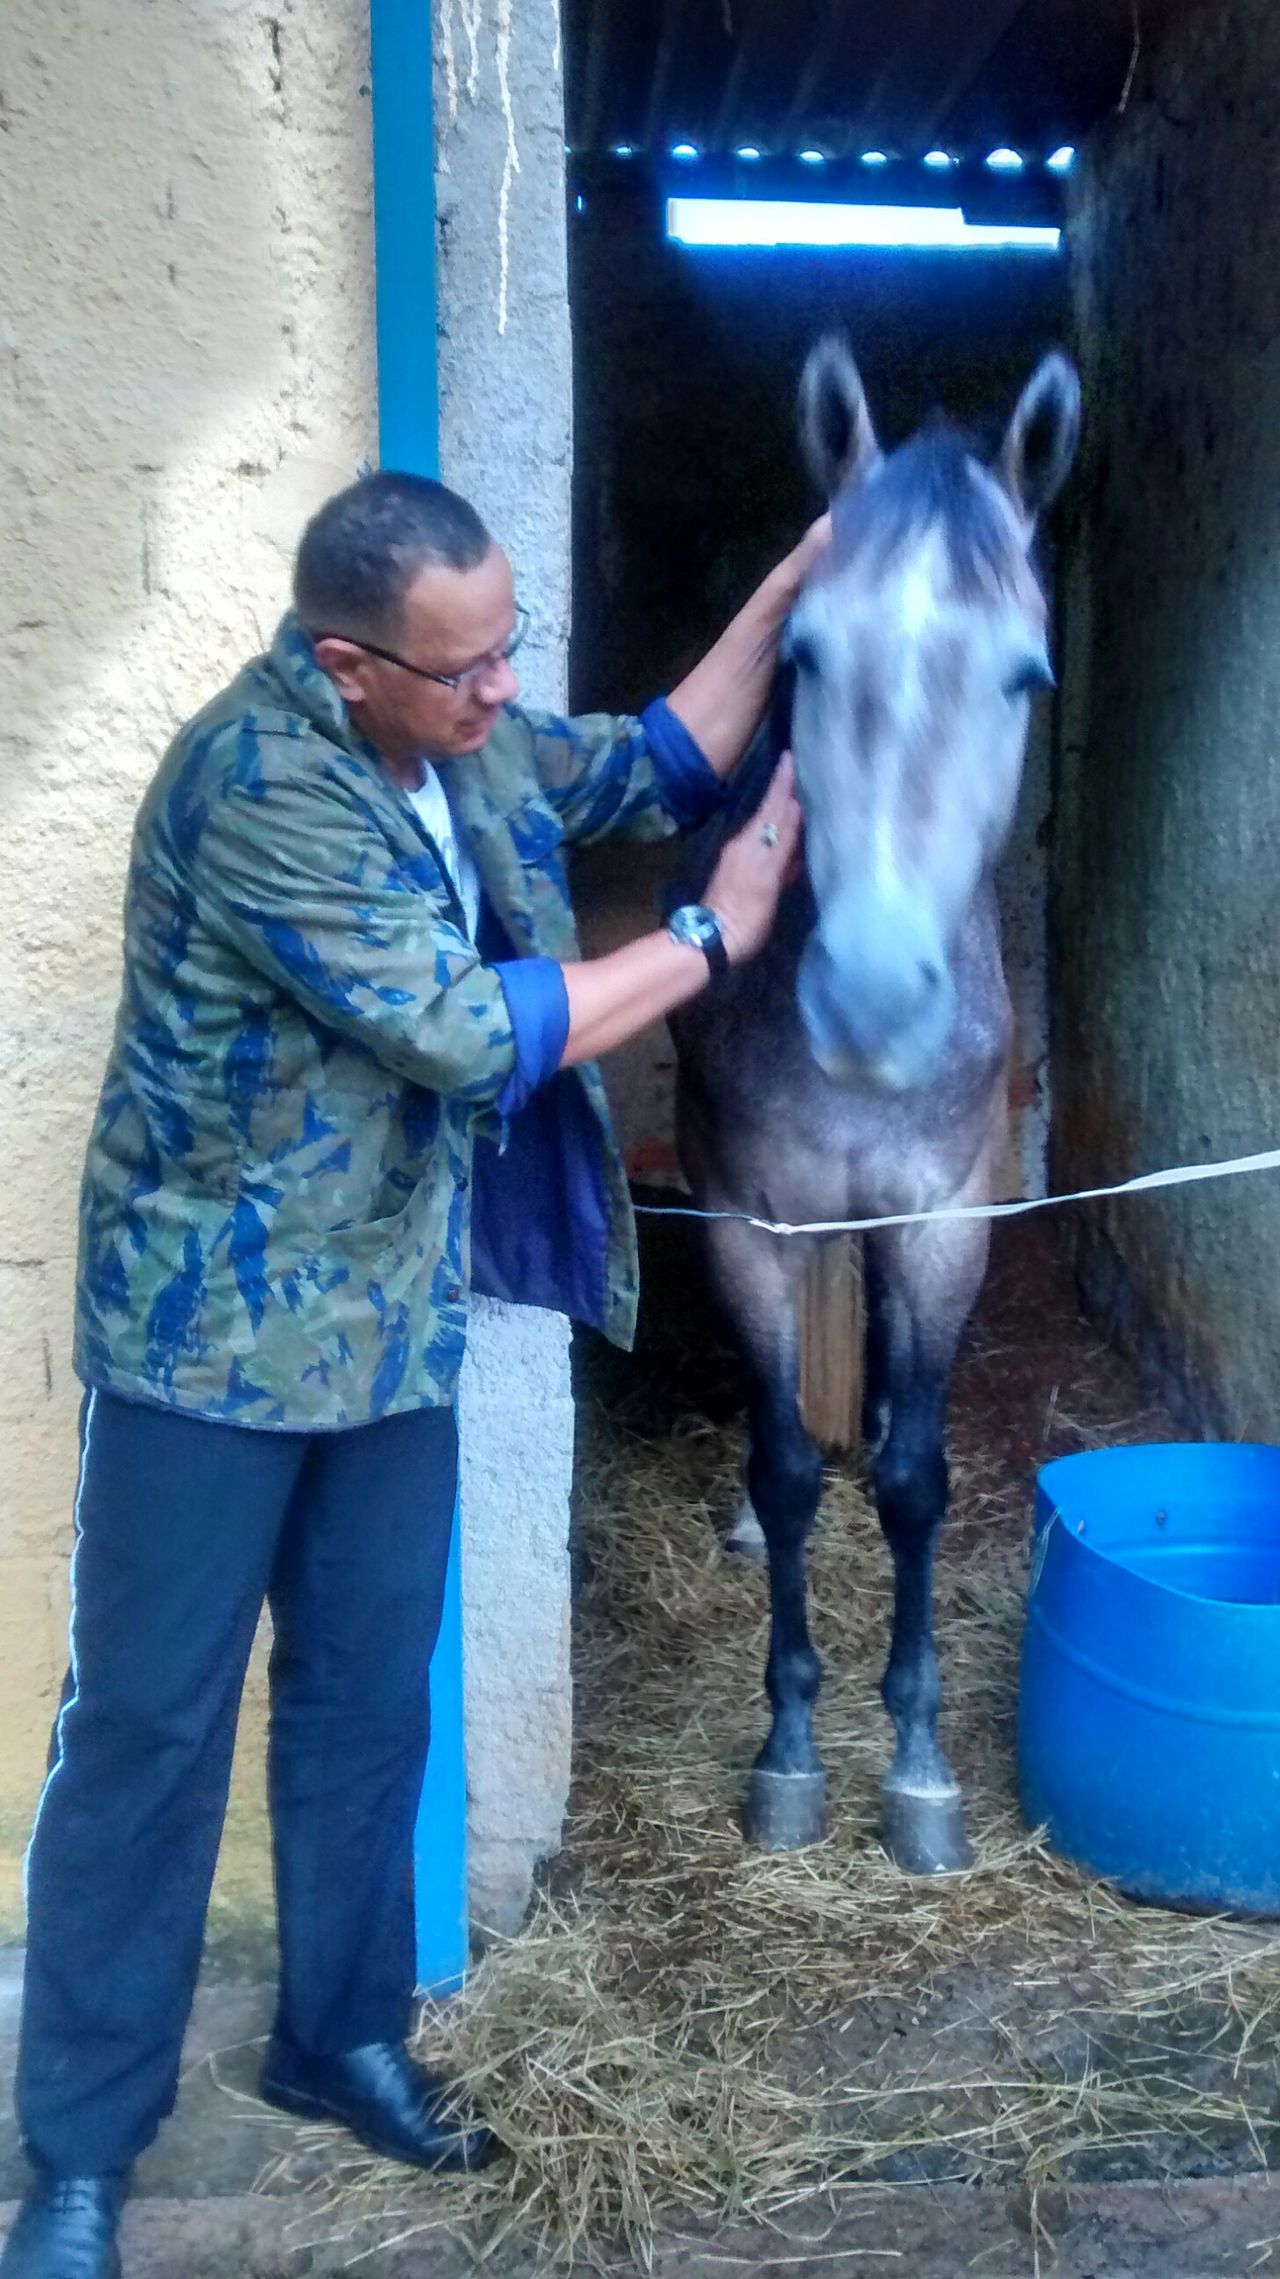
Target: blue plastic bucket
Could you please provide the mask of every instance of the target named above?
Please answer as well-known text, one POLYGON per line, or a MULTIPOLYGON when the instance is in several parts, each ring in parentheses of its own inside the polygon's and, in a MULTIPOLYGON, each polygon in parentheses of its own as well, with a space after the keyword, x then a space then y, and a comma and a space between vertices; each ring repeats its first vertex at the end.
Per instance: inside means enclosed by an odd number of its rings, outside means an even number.
POLYGON ((1021 1806, 1029 1825, 1046 1824, 1053 1848, 1139 1897, 1177 1908, 1280 1915, 1280 1449, 1266 1446, 1195 1444, 1108 1449, 1054 1461, 1039 1474, 1020 1697, 1018 1753, 1021 1806))

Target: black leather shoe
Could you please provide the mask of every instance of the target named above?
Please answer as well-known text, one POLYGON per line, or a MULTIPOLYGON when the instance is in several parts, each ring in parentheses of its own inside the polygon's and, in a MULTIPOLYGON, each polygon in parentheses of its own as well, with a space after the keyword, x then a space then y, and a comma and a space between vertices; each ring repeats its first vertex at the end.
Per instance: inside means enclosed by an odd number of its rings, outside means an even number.
POLYGON ((458 2119, 447 2084, 411 2059, 399 2043, 374 2043, 337 2057, 323 2058, 306 2055, 277 2033, 267 2050, 261 2081, 261 2096, 270 2104, 299 2118, 339 2123, 381 2157, 432 2169, 475 2170, 486 2164, 499 2148, 492 2132, 484 2126, 467 2126, 458 2119))
POLYGON ((121 2279, 122 2270, 116 2237, 127 2181, 122 2174, 57 2179, 42 2176, 24 2201, 0 2258, 0 2279, 121 2279))

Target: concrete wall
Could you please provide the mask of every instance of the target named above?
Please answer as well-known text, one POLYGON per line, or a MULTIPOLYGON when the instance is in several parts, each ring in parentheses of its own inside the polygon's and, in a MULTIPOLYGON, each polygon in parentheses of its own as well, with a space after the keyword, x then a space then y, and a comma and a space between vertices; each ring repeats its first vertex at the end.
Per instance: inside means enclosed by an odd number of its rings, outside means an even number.
MULTIPOLYGON (((68 1363, 77 1177, 117 994, 120 899, 132 813, 169 734, 269 634, 287 597, 290 553, 306 513, 376 451, 367 0, 155 0, 144 8, 103 0, 9 0, 0 15, 0 440, 7 519, 0 574, 5 664, 0 855, 0 1651, 0 1921, 14 1917, 17 1854, 31 1815, 64 1657, 77 1394, 68 1363)), ((508 133, 496 87, 494 27, 481 24, 474 100, 463 36, 457 115, 441 144, 446 460, 515 542, 540 631, 538 668, 549 687, 563 652, 567 538, 566 353, 554 330, 560 140, 554 12, 540 0, 517 0, 510 80, 520 170, 510 185, 511 317, 504 341, 496 333, 497 207, 508 133), (532 442, 542 372, 558 415, 555 449, 535 464, 532 442), (523 295, 537 277, 536 319, 523 295)), ((563 1328, 483 1324, 466 1390, 466 1510, 477 1906, 510 1917, 533 1854, 554 1845, 567 1775, 564 1536, 570 1423, 563 1328), (530 1429, 512 1424, 512 1388, 528 1369, 530 1429), (519 1456, 520 1506, 507 1494, 504 1448, 519 1456)), ((442 63, 452 26, 443 1, 436 32, 442 63)))
MULTIPOLYGON (((1274 905, 1280 866, 1280 279, 1273 222, 1280 203, 1280 17, 1271 0, 1227 0, 1190 11, 1149 61, 1128 111, 1093 148, 1079 185, 1071 244, 1089 438, 1073 547, 1054 898, 1056 1178, 1071 1185, 1274 1145, 1280 1119, 1276 1024, 1280 955, 1274 905)), ((1080 1261, 1091 1298, 1150 1360, 1193 1418, 1234 1435, 1277 1433, 1280 1395, 1274 1360, 1280 1186, 1255 1178, 1102 1209, 1080 1225, 1080 1261)))
MULTIPOLYGON (((1069 320, 1061 265, 1023 256, 770 252, 695 252, 662 242, 659 212, 602 193, 570 225, 576 373, 575 596, 571 678, 575 703, 637 704, 678 678, 817 508, 797 451, 795 400, 799 374, 812 341, 834 326, 851 334, 884 442, 902 441, 936 405, 967 421, 1005 416, 1042 351, 1061 340, 1069 320)), ((1005 1190, 1042 1188, 1048 1105, 1044 823, 1049 802, 1048 707, 1038 711, 1022 800, 1003 880, 1007 960, 1018 1025, 1012 1142, 1005 1190)), ((674 1176, 671 1046, 662 1025, 611 1057, 605 1076, 633 1176, 663 1184, 674 1176)), ((601 849, 580 866, 592 945, 603 948, 651 923, 654 893, 665 866, 662 852, 601 849)))
POLYGON ((30 1818, 63 1665, 77 1391, 68 1365, 77 1183, 117 994, 120 899, 133 811, 169 734, 270 632, 287 595, 289 550, 308 507, 349 477, 375 443, 367 26, 356 0, 320 0, 268 14, 246 0, 120 8, 109 0, 10 0, 0 19, 0 271, 0 432, 6 517, 0 584, 5 660, 0 851, 0 1153, 0 1463, 0 1811, 10 1835, 30 1818))
MULTIPOLYGON (((532 625, 519 661, 523 692, 531 704, 563 705, 568 632, 572 375, 565 271, 563 105, 557 14, 547 0, 515 0, 510 51, 503 66, 491 30, 484 31, 474 77, 460 17, 450 58, 450 0, 441 0, 437 46, 440 373, 442 472, 472 499, 510 554, 532 625)), ((461 1400, 465 1463, 462 1495, 473 1916, 478 1925, 512 1930, 524 1912, 533 1865, 558 1847, 570 1770, 568 1502, 574 1441, 567 1324, 557 1316, 477 1300, 461 1400)))

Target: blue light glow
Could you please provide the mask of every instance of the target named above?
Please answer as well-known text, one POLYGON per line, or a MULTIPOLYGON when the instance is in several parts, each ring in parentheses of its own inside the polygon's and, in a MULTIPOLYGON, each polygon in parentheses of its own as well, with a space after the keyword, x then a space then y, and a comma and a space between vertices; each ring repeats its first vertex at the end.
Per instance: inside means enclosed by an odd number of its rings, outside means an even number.
POLYGON ((805 148, 798 153, 801 163, 812 166, 820 166, 826 163, 825 153, 815 148, 805 148))
POLYGON ((865 166, 871 168, 879 168, 888 164, 888 156, 885 152, 877 150, 870 150, 862 154, 861 163, 865 166))
POLYGON ((941 171, 951 168, 954 163, 953 157, 949 152, 939 149, 934 149, 926 153, 923 160, 923 164, 930 169, 941 171))
POLYGON ((960 208, 903 207, 773 200, 672 197, 667 204, 667 239, 694 247, 858 246, 966 250, 1011 249, 1056 253, 1062 233, 1055 227, 967 223, 960 208))
POLYGON ((612 155, 619 159, 628 159, 634 155, 634 146, 628 143, 619 143, 612 146, 612 155))
POLYGON ((738 148, 735 154, 740 161, 754 162, 760 160, 762 153, 758 146, 746 145, 738 148))
POLYGON ((670 156, 681 163, 687 163, 698 160, 700 152, 697 146, 690 142, 680 142, 671 146, 670 156))
POLYGON ((1047 161, 1048 169, 1059 174, 1064 174, 1070 171, 1077 156, 1073 145, 1063 145, 1054 151, 1047 161))
POLYGON ((988 168, 998 172, 1020 172, 1023 168, 1024 161, 1019 153, 1006 146, 1000 146, 989 153, 985 162, 988 168))

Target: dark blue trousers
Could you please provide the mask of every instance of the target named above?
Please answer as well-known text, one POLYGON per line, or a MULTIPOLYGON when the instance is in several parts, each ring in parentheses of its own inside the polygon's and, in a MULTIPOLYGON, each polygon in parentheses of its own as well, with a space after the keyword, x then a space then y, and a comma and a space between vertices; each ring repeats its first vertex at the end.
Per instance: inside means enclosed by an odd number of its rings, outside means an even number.
POLYGON ((412 1839, 428 1743, 428 1663, 438 1628, 456 1488, 457 1442, 452 1410, 426 1409, 331 1435, 253 1431, 95 1393, 85 1403, 72 1575, 71 1662, 29 1858, 27 1959, 17 2085, 18 2121, 31 2156, 57 2176, 124 2169, 149 2142, 173 2104, 223 1818, 245 1669, 264 1598, 273 1614, 269 1785, 281 1954, 279 2027, 305 2050, 326 2055, 406 2034, 414 1984, 412 1839))

